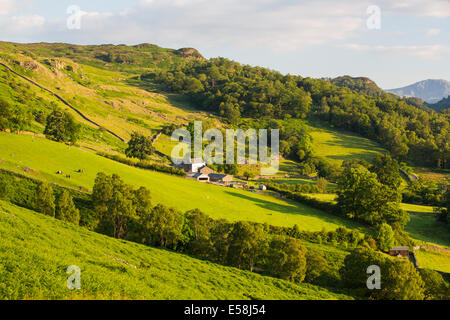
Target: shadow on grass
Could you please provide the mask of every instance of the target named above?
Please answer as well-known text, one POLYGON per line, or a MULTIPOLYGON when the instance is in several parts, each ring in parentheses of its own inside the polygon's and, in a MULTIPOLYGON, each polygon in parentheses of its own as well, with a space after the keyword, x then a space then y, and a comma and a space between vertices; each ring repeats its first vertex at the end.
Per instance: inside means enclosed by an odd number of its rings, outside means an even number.
POLYGON ((285 205, 279 204, 261 199, 259 199, 241 194, 226 191, 226 193, 232 196, 256 203, 259 207, 276 212, 285 214, 298 215, 317 218, 325 222, 344 226, 348 228, 358 228, 362 226, 355 222, 351 221, 345 219, 319 210, 290 200, 283 200, 291 205, 285 205))
POLYGON ((439 245, 450 246, 450 227, 436 220, 436 215, 432 213, 420 213, 410 212, 411 221, 407 225, 405 229, 409 234, 412 237, 418 240, 435 243, 439 245))

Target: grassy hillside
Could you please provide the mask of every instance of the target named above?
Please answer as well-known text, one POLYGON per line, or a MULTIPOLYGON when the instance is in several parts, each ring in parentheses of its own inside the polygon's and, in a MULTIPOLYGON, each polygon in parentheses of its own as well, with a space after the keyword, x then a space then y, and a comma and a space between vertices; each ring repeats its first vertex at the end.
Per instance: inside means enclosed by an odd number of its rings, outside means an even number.
POLYGON ((332 163, 341 164, 344 160, 357 159, 363 159, 370 162, 377 153, 383 153, 387 152, 376 143, 370 140, 354 134, 329 129, 313 125, 312 128, 311 133, 313 140, 313 148, 316 155, 328 158, 332 163))
MULTIPOLYGON (((19 74, 32 80, 61 97, 91 120, 110 130, 127 141, 134 130, 151 136, 163 126, 169 124, 185 124, 191 120, 207 118, 206 114, 197 111, 180 96, 156 91, 147 84, 139 80, 142 73, 157 68, 165 68, 158 61, 166 61, 168 66, 186 59, 174 50, 160 48, 156 46, 131 47, 113 46, 76 46, 51 44, 35 45, 23 45, 0 42, 0 61, 19 74), (104 56, 113 56, 112 61, 108 63, 109 58, 104 56), (128 61, 125 56, 133 60, 128 61)), ((15 104, 22 105, 33 110, 38 109, 31 96, 45 100, 41 108, 47 114, 52 111, 52 106, 57 106, 71 112, 78 121, 97 130, 99 128, 89 123, 55 97, 0 66, 0 96, 15 104)), ((93 133, 83 136, 84 143, 89 140, 91 147, 106 148, 109 144, 119 148, 118 142, 106 141, 103 145, 89 138, 93 133)), ((38 125, 31 131, 42 132, 43 128, 38 125)))
POLYGON ((307 284, 297 285, 292 283, 217 265, 174 253, 106 237, 21 208, 16 207, 4 202, 0 202, 0 232, 2 236, 0 240, 0 300, 9 299, 350 299, 350 297, 331 293, 323 289, 307 284), (73 292, 66 288, 67 277, 66 270, 71 264, 81 267, 81 290, 73 292))
POLYGON ((182 178, 151 171, 147 171, 128 166, 103 158, 92 153, 37 137, 0 133, 0 167, 16 171, 24 174, 24 167, 33 177, 73 188, 92 188, 96 174, 100 171, 110 174, 119 174, 125 182, 137 186, 146 186, 151 190, 153 203, 162 203, 183 210, 198 208, 213 218, 222 218, 231 221, 240 221, 244 220, 270 224, 277 226, 293 226, 297 224, 302 230, 319 231, 323 229, 333 230, 341 226, 352 228, 359 228, 358 224, 336 216, 293 202, 240 190, 204 184, 182 178), (84 169, 84 174, 75 173, 80 169, 84 169), (70 174, 72 179, 66 179, 65 174, 70 174), (57 171, 62 171, 64 175, 57 175, 57 171))
POLYGON ((447 273, 450 273, 450 254, 442 252, 436 252, 424 250, 416 251, 416 255, 418 262, 420 268, 422 268, 434 270, 447 273))

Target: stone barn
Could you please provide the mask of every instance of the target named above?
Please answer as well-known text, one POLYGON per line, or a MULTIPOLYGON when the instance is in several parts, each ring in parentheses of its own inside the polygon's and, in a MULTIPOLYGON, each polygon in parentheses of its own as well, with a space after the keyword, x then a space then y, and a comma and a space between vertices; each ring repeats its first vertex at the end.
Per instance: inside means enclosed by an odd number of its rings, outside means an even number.
POLYGON ((389 254, 392 256, 397 257, 408 258, 409 260, 409 247, 405 246, 406 247, 394 247, 390 250, 389 254))
POLYGON ((221 184, 228 185, 232 183, 234 178, 234 177, 230 175, 218 174, 209 174, 210 181, 213 182, 221 184))

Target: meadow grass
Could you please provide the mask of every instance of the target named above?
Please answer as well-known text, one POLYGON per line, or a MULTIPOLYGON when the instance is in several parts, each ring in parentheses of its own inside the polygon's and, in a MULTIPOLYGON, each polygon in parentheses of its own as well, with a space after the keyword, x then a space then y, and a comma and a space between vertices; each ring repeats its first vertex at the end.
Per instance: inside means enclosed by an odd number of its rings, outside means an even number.
POLYGON ((98 172, 104 172, 108 174, 118 174, 127 183, 137 186, 145 186, 151 190, 153 203, 162 203, 184 211, 198 208, 213 218, 231 221, 251 221, 278 226, 286 226, 291 227, 297 224, 301 230, 316 231, 325 230, 334 230, 339 227, 360 228, 360 224, 295 202, 241 190, 200 183, 195 181, 156 172, 144 170, 122 164, 70 146, 31 136, 0 133, 0 167, 19 172, 24 175, 23 168, 30 168, 35 170, 33 177, 73 188, 83 187, 91 190, 98 172), (78 169, 83 169, 85 173, 77 174, 78 169), (71 179, 64 178, 66 174, 71 174, 71 179), (58 175, 57 171, 62 171, 64 175, 58 175))
POLYGON ((416 251, 416 255, 418 262, 420 268, 430 269, 432 270, 439 271, 447 273, 450 273, 450 253, 423 250, 416 251))
POLYGON ((311 135, 313 139, 313 148, 315 155, 324 157, 336 164, 341 164, 344 160, 359 159, 363 159, 370 162, 376 154, 383 153, 386 151, 376 143, 368 139, 361 137, 356 134, 333 130, 311 125, 311 135))
POLYGON ((186 299, 230 299, 234 300, 249 299, 352 299, 348 296, 332 293, 319 287, 307 284, 297 284, 203 261, 180 254, 111 238, 85 230, 79 227, 0 201, 0 295, 0 300, 11 299, 157 299, 165 300, 186 299), (81 268, 81 290, 69 291, 66 285, 69 275, 66 271, 71 264, 81 268))

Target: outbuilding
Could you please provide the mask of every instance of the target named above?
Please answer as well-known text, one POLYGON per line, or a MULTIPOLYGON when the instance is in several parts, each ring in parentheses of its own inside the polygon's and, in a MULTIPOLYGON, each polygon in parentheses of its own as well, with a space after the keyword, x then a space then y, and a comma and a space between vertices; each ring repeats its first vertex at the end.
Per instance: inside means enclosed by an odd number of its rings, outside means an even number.
POLYGON ((209 178, 211 182, 214 182, 227 185, 232 183, 233 181, 233 176, 229 175, 219 174, 209 174, 209 178))
POLYGON ((392 256, 405 258, 409 258, 409 247, 405 246, 403 247, 394 247, 390 250, 389 254, 392 256))
POLYGON ((208 175, 206 175, 208 174, 198 173, 193 176, 193 179, 194 177, 197 181, 202 182, 210 182, 210 179, 208 175))

